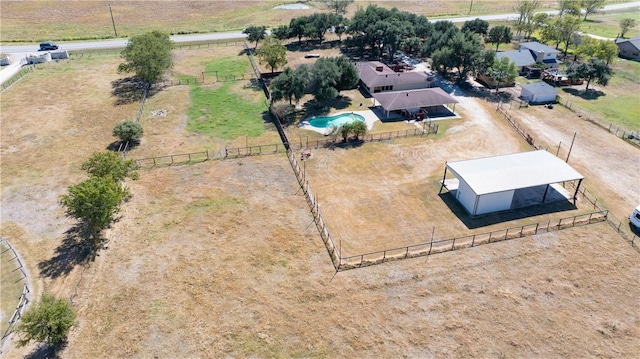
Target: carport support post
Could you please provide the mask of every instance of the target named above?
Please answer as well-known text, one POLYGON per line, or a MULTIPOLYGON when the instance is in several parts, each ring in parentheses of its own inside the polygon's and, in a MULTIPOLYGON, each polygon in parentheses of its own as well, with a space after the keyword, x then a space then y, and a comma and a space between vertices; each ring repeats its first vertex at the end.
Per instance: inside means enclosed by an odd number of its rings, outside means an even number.
POLYGON ((575 190, 573 198, 574 206, 575 206, 577 198, 577 195, 581 184, 583 179, 579 179, 578 185, 576 186, 576 190, 575 190))
POLYGON ((441 183, 441 187, 439 193, 440 195, 444 186, 446 176, 447 172, 447 162, 445 162, 445 168, 443 178, 441 183))
POLYGON ((548 191, 550 185, 548 184, 547 183, 545 190, 544 195, 543 193, 542 203, 544 203, 547 195, 548 191))

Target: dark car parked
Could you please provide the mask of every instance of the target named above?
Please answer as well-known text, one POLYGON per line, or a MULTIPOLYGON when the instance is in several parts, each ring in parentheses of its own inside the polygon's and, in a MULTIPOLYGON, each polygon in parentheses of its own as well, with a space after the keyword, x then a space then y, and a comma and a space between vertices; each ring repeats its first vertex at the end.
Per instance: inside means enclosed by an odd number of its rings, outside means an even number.
POLYGON ((52 42, 42 42, 41 44, 40 42, 40 47, 39 51, 57 50, 59 48, 58 45, 52 42))

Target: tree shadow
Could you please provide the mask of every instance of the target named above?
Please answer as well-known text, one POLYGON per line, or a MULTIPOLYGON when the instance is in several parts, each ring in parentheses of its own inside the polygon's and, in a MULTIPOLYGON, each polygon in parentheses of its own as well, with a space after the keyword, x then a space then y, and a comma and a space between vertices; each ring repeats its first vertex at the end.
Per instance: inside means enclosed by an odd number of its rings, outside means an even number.
POLYGON ((142 81, 136 77, 128 77, 126 78, 118 79, 111 82, 112 88, 112 95, 116 97, 114 105, 121 105, 128 104, 134 102, 141 101, 145 89, 147 85, 142 81))
POLYGON ((56 346, 53 346, 46 343, 41 343, 31 352, 24 357, 26 359, 40 359, 44 358, 51 359, 57 359, 61 358, 60 353, 65 348, 67 344, 66 340, 64 342, 56 346))
POLYGON ((315 99, 308 101, 303 105, 304 107, 306 117, 326 115, 333 109, 337 110, 344 109, 350 106, 352 101, 351 98, 344 96, 340 95, 335 98, 330 100, 318 101, 315 99))
POLYGON ((101 238, 97 240, 93 239, 86 225, 78 224, 65 232, 65 236, 61 244, 55 250, 55 255, 50 259, 43 261, 38 264, 41 276, 54 279, 68 274, 78 265, 86 263, 94 259, 100 242, 102 242, 101 238))
POLYGON ((140 145, 140 140, 132 140, 127 142, 119 141, 121 140, 117 140, 107 145, 106 149, 109 151, 118 152, 124 151, 125 149, 128 150, 132 149, 140 145))
POLYGON ((599 90, 590 89, 586 90, 581 90, 574 88, 563 88, 562 90, 567 93, 574 96, 579 97, 586 100, 596 100, 601 97, 606 95, 605 93, 599 90))

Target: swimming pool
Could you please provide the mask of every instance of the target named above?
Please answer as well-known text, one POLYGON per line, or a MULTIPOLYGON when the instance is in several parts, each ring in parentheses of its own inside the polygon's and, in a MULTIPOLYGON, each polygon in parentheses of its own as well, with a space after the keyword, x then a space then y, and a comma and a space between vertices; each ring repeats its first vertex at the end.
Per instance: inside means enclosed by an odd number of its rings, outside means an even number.
POLYGON ((341 114, 332 116, 320 116, 309 120, 309 125, 318 128, 322 128, 339 127, 344 124, 349 123, 356 121, 365 122, 364 117, 360 115, 351 113, 345 113, 341 114))

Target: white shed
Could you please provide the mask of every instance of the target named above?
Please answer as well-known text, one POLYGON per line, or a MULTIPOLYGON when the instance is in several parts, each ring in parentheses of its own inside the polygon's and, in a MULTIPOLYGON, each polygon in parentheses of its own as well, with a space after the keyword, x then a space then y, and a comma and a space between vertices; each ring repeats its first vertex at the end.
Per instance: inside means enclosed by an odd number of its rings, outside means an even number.
POLYGON ((526 101, 530 103, 552 103, 556 101, 557 94, 557 90, 553 87, 545 82, 541 81, 538 82, 522 85, 521 94, 521 98, 526 101))
POLYGON ((550 185, 558 183, 579 180, 573 197, 575 201, 583 176, 562 160, 543 150, 534 151, 469 160, 450 162, 446 164, 445 173, 442 183, 442 187, 447 188, 471 215, 477 215, 511 209, 516 191, 525 189, 542 188, 537 199, 537 203, 544 203, 548 195, 550 185), (453 173, 456 178, 452 180, 446 180, 447 171, 453 173))

